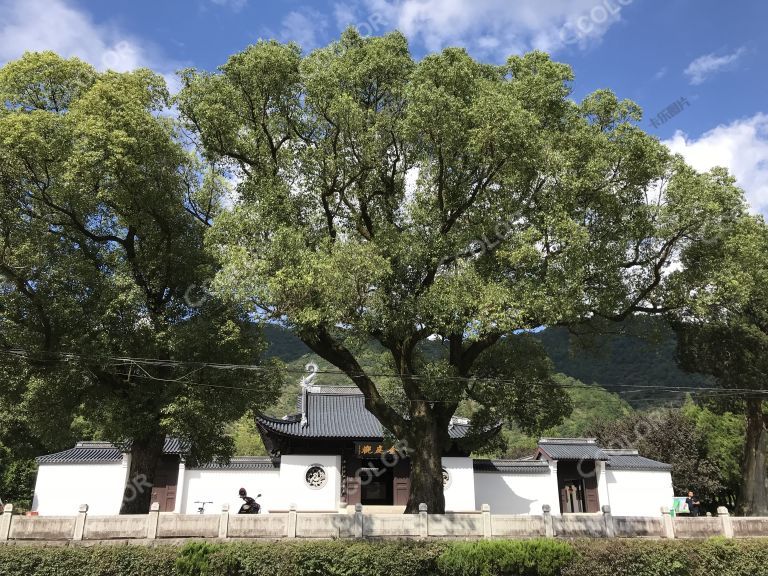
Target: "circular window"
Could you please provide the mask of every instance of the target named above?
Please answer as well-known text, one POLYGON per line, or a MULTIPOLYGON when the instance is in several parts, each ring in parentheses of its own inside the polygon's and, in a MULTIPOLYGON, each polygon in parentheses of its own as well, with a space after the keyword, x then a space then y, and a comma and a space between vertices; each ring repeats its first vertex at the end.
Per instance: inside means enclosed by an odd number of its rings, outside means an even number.
POLYGON ((321 465, 313 465, 308 468, 305 476, 305 480, 308 486, 313 489, 319 489, 325 486, 327 479, 327 475, 324 469, 321 465))
POLYGON ((443 487, 446 488, 450 485, 450 480, 451 480, 449 472, 444 468, 442 468, 442 475, 443 487))

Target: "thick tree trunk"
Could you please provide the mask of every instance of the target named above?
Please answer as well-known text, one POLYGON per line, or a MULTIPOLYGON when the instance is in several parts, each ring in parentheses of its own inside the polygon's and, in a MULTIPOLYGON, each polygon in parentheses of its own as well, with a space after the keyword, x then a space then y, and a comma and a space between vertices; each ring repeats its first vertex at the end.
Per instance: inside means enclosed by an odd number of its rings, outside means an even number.
POLYGON ((739 514, 747 516, 768 516, 768 492, 766 484, 766 457, 768 450, 768 434, 762 408, 762 398, 751 398, 746 401, 747 424, 743 466, 742 487, 737 508, 739 514))
POLYGON ((120 514, 145 514, 149 512, 151 502, 152 490, 154 483, 157 466, 162 456, 165 439, 164 435, 157 435, 132 442, 130 454, 130 468, 125 487, 121 506, 120 514))
POLYGON ((440 514, 445 513, 445 501, 443 487, 442 458, 443 450, 439 432, 434 424, 417 436, 418 440, 409 443, 408 453, 411 465, 410 484, 410 492, 405 513, 419 513, 419 504, 423 503, 427 504, 428 512, 440 514))

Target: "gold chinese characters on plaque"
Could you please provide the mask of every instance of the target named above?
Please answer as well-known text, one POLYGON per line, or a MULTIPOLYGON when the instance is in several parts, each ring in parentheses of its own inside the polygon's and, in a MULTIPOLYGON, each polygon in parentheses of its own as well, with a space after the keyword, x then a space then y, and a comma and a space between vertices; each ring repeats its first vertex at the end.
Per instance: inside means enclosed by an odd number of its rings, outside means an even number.
POLYGON ((393 446, 389 446, 382 443, 370 442, 355 442, 355 452, 357 456, 362 457, 373 458, 382 456, 386 454, 395 454, 397 449, 393 446))

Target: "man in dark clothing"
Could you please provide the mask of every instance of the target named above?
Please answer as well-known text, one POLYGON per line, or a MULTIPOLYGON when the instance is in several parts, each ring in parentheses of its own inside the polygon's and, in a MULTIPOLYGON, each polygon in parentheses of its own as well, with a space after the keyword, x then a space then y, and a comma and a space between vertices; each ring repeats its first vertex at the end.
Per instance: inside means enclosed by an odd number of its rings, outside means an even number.
POLYGON ((689 491, 686 499, 686 503, 691 516, 696 517, 700 516, 701 503, 700 503, 699 499, 695 497, 693 491, 689 491))
POLYGON ((240 498, 244 499, 244 503, 241 507, 238 513, 241 514, 258 514, 260 510, 260 505, 256 502, 254 498, 248 496, 245 488, 240 488, 239 493, 240 498))

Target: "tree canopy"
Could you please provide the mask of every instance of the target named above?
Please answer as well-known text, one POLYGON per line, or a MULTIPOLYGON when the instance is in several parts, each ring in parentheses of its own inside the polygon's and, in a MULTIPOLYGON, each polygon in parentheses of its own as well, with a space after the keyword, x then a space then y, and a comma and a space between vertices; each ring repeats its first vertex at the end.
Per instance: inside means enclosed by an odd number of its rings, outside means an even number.
POLYGON ((768 227, 760 216, 744 216, 735 220, 706 243, 693 245, 684 253, 685 273, 680 276, 680 286, 689 291, 688 304, 675 315, 675 328, 678 334, 678 354, 681 365, 687 370, 711 375, 723 389, 712 394, 711 404, 720 410, 737 411, 746 415, 746 433, 743 454, 742 483, 738 508, 740 514, 768 516, 768 480, 766 469, 768 462, 768 415, 765 410, 768 392, 768 227))
POLYGON ((572 70, 540 52, 511 57, 501 67, 476 62, 464 50, 451 48, 415 62, 401 33, 366 39, 350 28, 337 42, 303 57, 298 46, 262 41, 233 56, 215 73, 187 70, 176 102, 184 123, 210 162, 239 180, 234 208, 218 217, 207 241, 223 265, 214 282, 220 294, 249 305, 256 314, 288 324, 312 351, 344 372, 365 393, 366 405, 390 432, 413 447, 409 512, 424 501, 435 512, 444 510, 439 459, 448 442, 448 423, 460 404, 471 401, 477 432, 499 420, 516 420, 527 428, 550 427, 567 411, 566 396, 552 379, 550 363, 539 344, 524 332, 542 326, 577 326, 596 319, 621 320, 633 314, 661 312, 676 304, 674 293, 662 290, 683 247, 708 235, 724 219, 744 210, 741 193, 723 173, 698 174, 637 126, 642 113, 636 105, 602 89, 577 102, 571 99, 572 70), (356 345, 374 339, 387 353, 386 371, 366 372, 355 355, 356 345), (439 342, 442 354, 428 354, 427 342, 439 342))
MULTIPOLYGON (((190 462, 228 457, 233 445, 223 426, 249 409, 269 402, 279 381, 253 372, 237 374, 205 369, 200 363, 259 363, 260 338, 245 311, 211 300, 192 307, 183 297, 192 285, 200 285, 217 270, 215 260, 204 249, 204 233, 220 209, 224 188, 220 176, 204 168, 182 145, 174 119, 162 114, 170 102, 163 78, 147 70, 99 73, 78 59, 65 60, 52 53, 30 53, 0 69, 0 199, 0 366, 4 383, 2 394, 42 437, 62 436, 76 415, 86 420, 95 437, 112 441, 131 451, 130 483, 143 474, 143 485, 150 484, 167 434, 183 439, 190 462)), ((148 511, 150 494, 145 492, 131 499, 127 490, 122 511, 148 511)))

